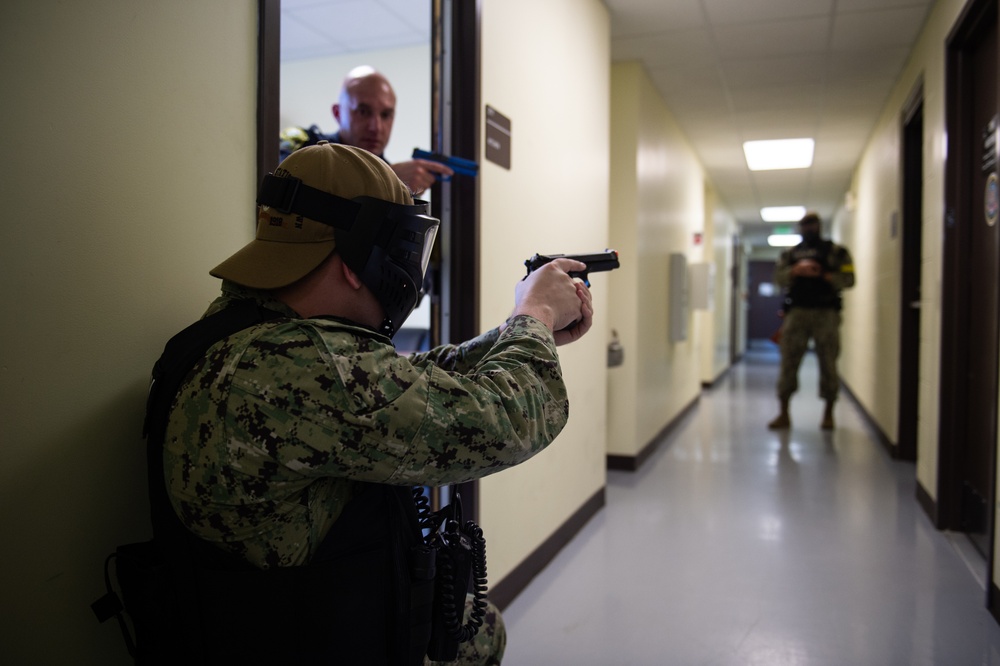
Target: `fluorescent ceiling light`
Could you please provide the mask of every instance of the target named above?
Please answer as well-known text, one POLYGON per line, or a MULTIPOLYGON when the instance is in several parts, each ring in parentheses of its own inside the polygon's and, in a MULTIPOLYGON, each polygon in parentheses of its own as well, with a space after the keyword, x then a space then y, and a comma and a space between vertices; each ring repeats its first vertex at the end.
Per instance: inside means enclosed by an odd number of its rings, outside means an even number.
POLYGON ((798 234, 773 234, 768 236, 768 245, 772 247, 792 247, 799 244, 801 241, 801 236, 798 234))
POLYGON ((781 206, 779 207, 765 207, 760 210, 761 218, 766 222, 798 222, 804 217, 806 210, 804 206, 781 206))
POLYGON ((743 146, 748 167, 751 171, 786 169, 796 169, 807 168, 812 165, 815 140, 808 138, 796 139, 752 141, 744 142, 743 146))

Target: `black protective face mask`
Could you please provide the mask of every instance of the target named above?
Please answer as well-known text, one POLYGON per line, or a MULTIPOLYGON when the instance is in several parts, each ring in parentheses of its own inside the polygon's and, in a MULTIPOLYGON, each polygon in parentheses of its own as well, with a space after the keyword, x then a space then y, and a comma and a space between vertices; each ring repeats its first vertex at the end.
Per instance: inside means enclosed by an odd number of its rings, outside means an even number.
POLYGON ((304 184, 297 178, 280 178, 269 173, 262 183, 257 203, 270 206, 283 213, 294 213, 334 227, 335 247, 344 262, 373 293, 386 313, 379 330, 391 338, 419 303, 424 279, 440 221, 428 215, 428 203, 418 200, 411 206, 365 196, 349 199, 330 194, 304 184))
POLYGON ((814 244, 820 241, 821 235, 819 231, 801 231, 801 236, 804 243, 810 244, 814 244))
POLYGON ((419 304, 431 252, 440 224, 438 220, 427 215, 427 203, 419 200, 413 205, 407 206, 369 197, 359 197, 351 201, 362 205, 351 232, 335 229, 337 249, 344 261, 373 293, 385 311, 386 317, 379 329, 391 338, 419 304))

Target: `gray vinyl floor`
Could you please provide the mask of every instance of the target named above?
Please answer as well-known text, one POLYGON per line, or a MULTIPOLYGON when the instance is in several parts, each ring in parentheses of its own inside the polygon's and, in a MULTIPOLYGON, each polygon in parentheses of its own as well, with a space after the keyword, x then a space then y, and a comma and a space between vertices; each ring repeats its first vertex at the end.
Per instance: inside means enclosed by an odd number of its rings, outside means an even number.
POLYGON ((1000 627, 985 608, 985 564, 964 535, 938 532, 915 500, 915 464, 893 461, 867 427, 853 402, 845 396, 837 403, 837 429, 831 434, 819 430, 822 407, 816 395, 816 360, 807 354, 800 376, 801 391, 792 402, 793 427, 786 435, 768 431, 765 425, 775 413, 776 354, 771 350, 750 351, 715 387, 703 391, 700 402, 638 472, 608 472, 606 505, 504 611, 509 637, 504 666, 569 665, 841 666, 1000 665, 1000 627))

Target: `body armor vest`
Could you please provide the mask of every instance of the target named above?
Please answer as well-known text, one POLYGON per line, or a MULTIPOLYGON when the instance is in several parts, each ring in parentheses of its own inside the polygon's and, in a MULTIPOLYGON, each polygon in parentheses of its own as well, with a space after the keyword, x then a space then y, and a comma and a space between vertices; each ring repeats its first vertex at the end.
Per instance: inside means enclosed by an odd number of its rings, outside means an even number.
MULTIPOLYGON (((840 311, 843 301, 838 291, 823 277, 796 277, 784 298, 784 308, 786 312, 793 308, 832 308, 840 311)), ((839 269, 831 264, 834 245, 829 239, 814 243, 801 243, 790 250, 789 266, 803 259, 813 259, 821 265, 824 272, 839 269)))
POLYGON ((171 404, 187 373, 212 344, 242 329, 283 316, 245 300, 193 324, 169 341, 156 367, 148 401, 146 426, 150 498, 154 537, 151 547, 161 569, 158 589, 134 594, 131 604, 119 561, 119 572, 125 604, 136 625, 136 664, 240 663, 245 664, 314 663, 422 664, 430 638, 434 583, 433 553, 421 538, 416 507, 410 489, 370 483, 348 503, 308 565, 260 569, 196 537, 180 522, 169 501, 164 481, 163 442, 171 404), (156 608, 154 617, 143 620, 135 611, 149 604, 139 615, 156 608))

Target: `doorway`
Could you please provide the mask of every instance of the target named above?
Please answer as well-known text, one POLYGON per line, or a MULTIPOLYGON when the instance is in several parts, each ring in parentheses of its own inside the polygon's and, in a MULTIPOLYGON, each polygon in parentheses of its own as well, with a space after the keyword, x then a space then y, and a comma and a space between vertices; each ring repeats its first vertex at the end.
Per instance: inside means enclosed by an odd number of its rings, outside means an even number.
POLYGON ((902 214, 901 229, 902 251, 900 355, 900 389, 897 443, 892 455, 903 460, 917 460, 918 413, 919 407, 921 286, 923 167, 923 94, 920 86, 904 110, 902 132, 902 214))
POLYGON ((743 290, 741 282, 742 268, 744 261, 744 254, 741 240, 739 234, 733 234, 731 238, 731 257, 730 280, 731 285, 730 312, 730 327, 729 344, 730 354, 729 361, 731 366, 737 363, 742 356, 744 346, 741 339, 740 332, 742 328, 741 323, 745 312, 744 305, 743 290))
POLYGON ((781 314, 784 298, 784 292, 774 281, 775 261, 751 260, 748 264, 748 305, 747 342, 748 348, 761 348, 776 349, 776 344, 770 340, 782 324, 781 314))
POLYGON ((964 532, 987 561, 987 577, 991 580, 995 462, 997 434, 998 326, 1000 322, 1000 238, 997 198, 997 9, 995 0, 976 0, 968 4, 947 42, 946 112, 948 137, 942 314, 940 460, 938 486, 938 527, 964 532))
MULTIPOLYGON (((284 127, 331 123, 325 134, 337 128, 330 111, 344 75, 355 65, 370 64, 388 76, 396 92, 398 112, 385 156, 391 162, 408 160, 414 147, 478 160, 480 116, 479 75, 479 2, 460 0, 415 0, 388 13, 411 27, 417 26, 418 38, 375 51, 346 48, 346 53, 326 57, 314 66, 307 61, 323 56, 308 53, 314 40, 308 34, 321 21, 343 32, 345 23, 334 0, 327 4, 258 0, 259 16, 258 63, 258 180, 279 164, 279 135, 284 127), (287 26, 282 26, 283 9, 297 12, 301 38, 289 42, 296 52, 283 60, 295 60, 294 71, 283 66, 281 36, 291 34, 287 26), (294 97, 286 86, 297 76, 294 97)), ((479 284, 478 179, 462 179, 456 184, 435 184, 429 191, 432 215, 441 220, 427 297, 397 335, 421 349, 445 342, 470 339, 478 334, 479 284)), ((450 488, 433 489, 432 508, 448 502, 454 489, 461 491, 464 516, 478 521, 478 482, 474 481, 450 488)), ((357 30, 350 37, 360 41, 357 30)))

